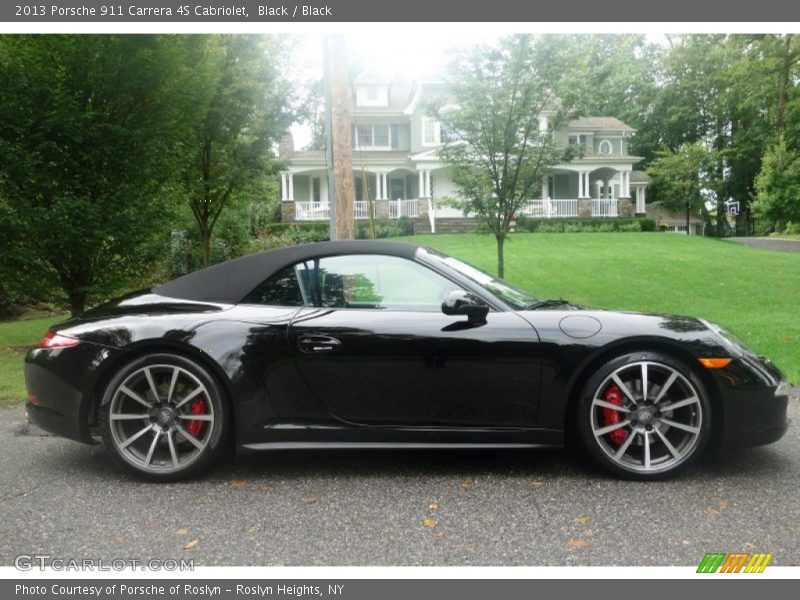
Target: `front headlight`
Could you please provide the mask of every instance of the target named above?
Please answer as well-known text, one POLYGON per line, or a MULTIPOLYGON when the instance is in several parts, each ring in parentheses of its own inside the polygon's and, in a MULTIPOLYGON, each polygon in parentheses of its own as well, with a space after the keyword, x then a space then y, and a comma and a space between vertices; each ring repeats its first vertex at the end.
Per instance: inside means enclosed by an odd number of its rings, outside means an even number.
POLYGON ((783 397, 789 395, 789 385, 786 380, 782 380, 779 384, 774 393, 774 397, 783 397))
POLYGON ((746 348, 743 342, 734 334, 717 324, 701 319, 701 322, 719 337, 727 349, 737 356, 741 356, 747 354, 751 354, 746 348))

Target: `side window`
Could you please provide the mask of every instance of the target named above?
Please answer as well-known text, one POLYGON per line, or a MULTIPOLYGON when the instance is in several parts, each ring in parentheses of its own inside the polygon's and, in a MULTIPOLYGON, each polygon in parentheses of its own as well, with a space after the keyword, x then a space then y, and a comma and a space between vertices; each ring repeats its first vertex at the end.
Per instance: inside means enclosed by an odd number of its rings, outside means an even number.
POLYGON ((364 308, 417 311, 439 311, 445 295, 452 290, 459 289, 457 285, 426 267, 410 260, 392 256, 374 255, 352 255, 348 256, 327 257, 297 265, 299 277, 312 305, 333 308, 364 308))
POLYGON ((294 267, 289 267, 277 273, 263 282, 243 299, 242 303, 280 306, 299 307, 304 306, 303 297, 294 267))

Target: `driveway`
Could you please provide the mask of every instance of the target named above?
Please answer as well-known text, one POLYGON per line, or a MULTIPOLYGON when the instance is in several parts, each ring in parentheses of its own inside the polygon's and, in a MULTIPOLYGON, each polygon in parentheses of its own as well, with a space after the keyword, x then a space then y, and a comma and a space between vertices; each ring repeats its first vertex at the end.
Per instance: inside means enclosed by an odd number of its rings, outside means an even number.
MULTIPOLYGON (((800 564, 800 504, 796 501, 800 479, 800 431, 795 425, 778 444, 705 459, 674 481, 644 484, 605 477, 563 451, 349 451, 277 453, 230 460, 202 479, 176 484, 144 484, 124 474, 101 446, 90 447, 48 436, 31 435, 20 406, 0 410, 0 564, 11 564, 17 554, 43 553, 62 558, 192 558, 200 565, 697 565, 706 551, 765 551, 775 553, 774 565, 800 564)), ((792 399, 789 412, 795 423, 800 417, 800 401, 792 399)))
POLYGON ((729 241, 746 245, 757 248, 786 252, 800 252, 800 240, 773 238, 741 237, 724 238, 729 241))

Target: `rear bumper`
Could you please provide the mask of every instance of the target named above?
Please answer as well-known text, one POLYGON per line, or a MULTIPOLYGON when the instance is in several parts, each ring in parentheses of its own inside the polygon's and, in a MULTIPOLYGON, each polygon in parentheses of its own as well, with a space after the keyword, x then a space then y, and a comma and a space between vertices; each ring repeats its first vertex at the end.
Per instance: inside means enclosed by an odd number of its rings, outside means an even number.
POLYGON ((25 365, 25 377, 29 400, 26 404, 26 411, 31 422, 42 429, 62 437, 86 443, 93 442, 90 427, 94 417, 93 412, 95 404, 91 395, 97 380, 99 366, 105 363, 111 354, 120 351, 82 341, 77 347, 59 349, 33 349, 27 355, 25 365))

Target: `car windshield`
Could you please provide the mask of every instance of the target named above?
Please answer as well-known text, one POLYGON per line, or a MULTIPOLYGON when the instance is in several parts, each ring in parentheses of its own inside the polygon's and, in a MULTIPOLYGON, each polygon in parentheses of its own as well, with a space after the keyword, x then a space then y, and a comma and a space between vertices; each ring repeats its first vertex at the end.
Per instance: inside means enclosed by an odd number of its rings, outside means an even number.
POLYGON ((443 254, 431 249, 420 249, 420 253, 439 261, 481 286, 508 305, 517 310, 522 310, 539 304, 540 300, 528 292, 500 278, 491 275, 471 265, 453 257, 443 254))

